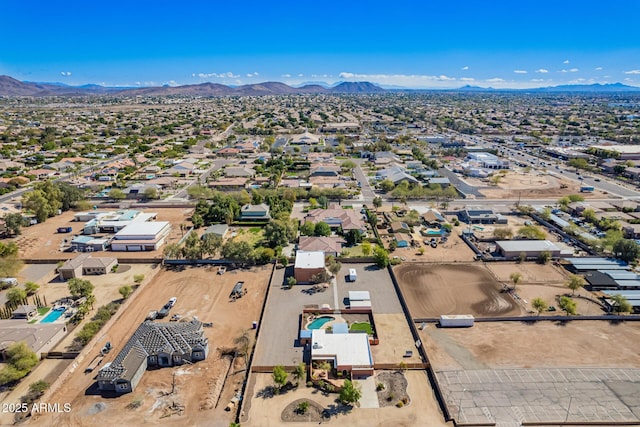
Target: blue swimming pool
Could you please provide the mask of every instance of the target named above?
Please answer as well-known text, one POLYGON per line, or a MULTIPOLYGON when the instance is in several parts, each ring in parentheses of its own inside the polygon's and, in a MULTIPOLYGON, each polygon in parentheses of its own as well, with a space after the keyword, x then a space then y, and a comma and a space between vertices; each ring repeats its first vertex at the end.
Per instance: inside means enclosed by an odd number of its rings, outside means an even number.
POLYGON ((59 319, 66 310, 67 309, 63 307, 59 307, 50 311, 45 318, 40 321, 40 323, 52 323, 59 319))
POLYGON ((331 321, 335 320, 335 318, 331 316, 321 316, 312 321, 307 327, 307 329, 321 329, 323 325, 331 321))

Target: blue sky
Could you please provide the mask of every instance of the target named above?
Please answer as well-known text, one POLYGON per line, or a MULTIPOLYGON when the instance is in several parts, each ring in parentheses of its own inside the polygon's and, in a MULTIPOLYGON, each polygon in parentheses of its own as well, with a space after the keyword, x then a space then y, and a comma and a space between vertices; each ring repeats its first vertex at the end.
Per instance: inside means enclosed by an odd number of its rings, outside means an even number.
POLYGON ((235 85, 277 80, 294 85, 303 82, 369 81, 385 85, 427 88, 456 88, 467 84, 495 88, 522 88, 564 84, 623 83, 640 87, 640 0, 620 0, 610 3, 592 0, 418 1, 267 1, 220 2, 212 0, 174 2, 164 1, 85 1, 69 0, 64 2, 5 0, 2 6, 0 73, 28 81, 137 86, 213 82, 235 85))

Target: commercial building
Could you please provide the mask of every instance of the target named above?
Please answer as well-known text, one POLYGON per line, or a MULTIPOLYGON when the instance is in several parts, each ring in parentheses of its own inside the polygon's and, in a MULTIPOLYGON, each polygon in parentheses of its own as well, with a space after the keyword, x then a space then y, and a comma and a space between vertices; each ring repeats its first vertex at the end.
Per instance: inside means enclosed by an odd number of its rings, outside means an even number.
POLYGON ((299 283, 311 283, 313 276, 324 271, 325 271, 325 256, 323 251, 304 251, 298 250, 296 253, 296 257, 294 267, 294 276, 298 284, 299 283))
POLYGON ((209 349, 208 339, 204 335, 202 322, 194 319, 189 322, 163 323, 157 323, 148 321, 141 324, 124 347, 111 363, 100 370, 96 378, 99 390, 104 391, 113 391, 117 393, 128 393, 134 390, 148 367, 168 367, 181 365, 185 363, 192 363, 206 359, 209 349))

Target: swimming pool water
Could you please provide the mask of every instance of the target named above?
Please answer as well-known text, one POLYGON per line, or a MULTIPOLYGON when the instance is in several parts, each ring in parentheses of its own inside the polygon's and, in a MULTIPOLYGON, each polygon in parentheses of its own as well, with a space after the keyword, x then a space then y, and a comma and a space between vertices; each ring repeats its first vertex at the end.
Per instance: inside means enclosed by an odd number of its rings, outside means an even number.
POLYGON ((61 308, 59 309, 51 310, 44 319, 42 319, 40 323, 52 323, 56 321, 66 310, 66 308, 61 308))
POLYGON ((330 316, 321 316, 312 321, 307 327, 307 329, 321 329, 322 326, 327 323, 331 321, 335 320, 335 318, 330 316))

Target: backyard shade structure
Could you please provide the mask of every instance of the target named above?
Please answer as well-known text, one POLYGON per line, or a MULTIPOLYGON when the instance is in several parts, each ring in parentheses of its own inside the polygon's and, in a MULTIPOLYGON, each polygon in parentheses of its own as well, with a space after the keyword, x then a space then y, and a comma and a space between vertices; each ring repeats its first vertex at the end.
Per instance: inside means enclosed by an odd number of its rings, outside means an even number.
POLYGON ((124 347, 112 362, 100 370, 96 378, 99 390, 104 391, 114 391, 118 393, 128 393, 134 390, 148 366, 159 367, 170 367, 203 360, 207 357, 209 349, 208 339, 204 335, 202 322, 194 319, 189 322, 167 323, 157 323, 148 321, 141 324, 124 347))
POLYGON ((356 377, 360 377, 373 375, 373 361, 369 341, 368 334, 352 333, 327 334, 324 329, 317 329, 312 331, 311 358, 312 361, 329 361, 336 370, 349 372, 356 377))
POLYGON ((34 317, 38 314, 36 305, 31 305, 23 304, 16 308, 12 313, 12 319, 26 319, 28 320, 34 317))
POLYGON ((325 270, 325 257, 323 251, 299 251, 296 252, 296 257, 294 267, 294 275, 297 283, 310 283, 313 276, 325 270))
POLYGON ((553 243, 547 240, 510 240, 506 241, 496 241, 497 250, 504 258, 518 258, 523 252, 527 258, 537 257, 545 252, 549 252, 552 258, 559 257, 561 254, 561 249, 553 243))

